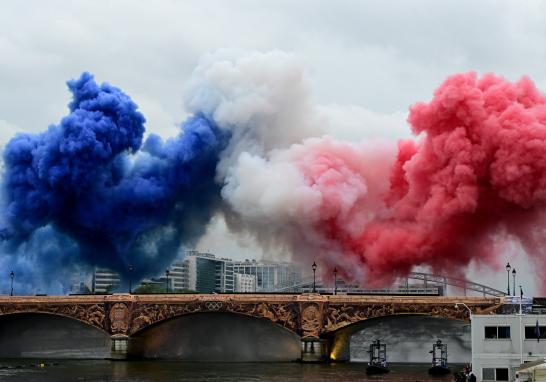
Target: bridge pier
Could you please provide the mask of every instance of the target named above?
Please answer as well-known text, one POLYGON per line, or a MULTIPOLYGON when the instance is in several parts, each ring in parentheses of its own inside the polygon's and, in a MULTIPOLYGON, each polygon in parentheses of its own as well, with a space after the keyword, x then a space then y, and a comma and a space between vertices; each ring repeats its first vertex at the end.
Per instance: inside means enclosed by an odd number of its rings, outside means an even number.
POLYGON ((327 362, 329 359, 329 340, 323 339, 313 337, 301 338, 301 363, 318 363, 327 362))
POLYGON ((125 360, 129 358, 128 354, 129 346, 131 339, 129 336, 121 334, 116 334, 111 336, 111 360, 125 360))

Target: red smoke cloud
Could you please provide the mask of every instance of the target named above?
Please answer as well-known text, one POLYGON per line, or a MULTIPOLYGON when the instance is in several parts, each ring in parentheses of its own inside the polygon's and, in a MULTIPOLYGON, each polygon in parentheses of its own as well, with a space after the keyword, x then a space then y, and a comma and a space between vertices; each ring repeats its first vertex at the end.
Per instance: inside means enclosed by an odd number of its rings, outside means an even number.
MULTIPOLYGON (((367 283, 373 280, 388 281, 397 276, 407 274, 414 266, 428 265, 436 272, 461 276, 464 269, 472 260, 495 267, 505 259, 497 256, 509 238, 518 240, 530 255, 544 265, 545 254, 542 249, 546 243, 546 227, 542 218, 546 199, 546 99, 527 77, 513 84, 491 73, 480 78, 474 73, 452 75, 435 91, 433 99, 428 103, 418 103, 411 107, 408 121, 415 133, 423 136, 421 141, 404 141, 399 144, 398 156, 390 174, 382 174, 390 179, 390 188, 384 199, 385 210, 366 223, 330 217, 321 220, 315 228, 324 235, 339 242, 345 257, 351 258, 350 264, 361 263, 367 275, 367 283), (347 234, 351 226, 363 228, 358 234, 347 234)), ((323 206, 338 206, 339 194, 323 192, 323 206)), ((326 258, 322 260, 341 266, 342 262, 326 258)), ((353 216, 360 216, 357 211, 352 211, 353 216)), ((348 269, 344 270, 348 274, 355 273, 348 269)))
POLYGON ((436 90, 431 102, 415 104, 410 110, 408 121, 418 139, 399 142, 398 151, 375 142, 351 143, 337 141, 331 138, 310 138, 286 148, 277 148, 264 157, 245 153, 231 169, 223 195, 239 218, 234 230, 253 234, 264 248, 281 248, 292 253, 295 259, 307 265, 316 260, 325 278, 331 278, 333 268, 337 267, 344 279, 369 285, 386 284, 420 266, 430 267, 433 272, 461 277, 471 262, 496 268, 504 263, 509 247, 518 242, 539 265, 545 266, 546 231, 545 216, 546 188, 546 99, 527 77, 514 84, 491 74, 479 78, 474 72, 451 76, 436 90))

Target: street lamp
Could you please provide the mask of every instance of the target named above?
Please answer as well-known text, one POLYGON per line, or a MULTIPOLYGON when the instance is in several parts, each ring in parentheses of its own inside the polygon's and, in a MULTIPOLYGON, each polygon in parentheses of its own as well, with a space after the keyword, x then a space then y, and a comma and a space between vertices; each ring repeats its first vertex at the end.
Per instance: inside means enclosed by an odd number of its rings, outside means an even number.
POLYGON ((334 275, 334 295, 338 294, 337 293, 337 267, 334 267, 333 273, 334 275))
POLYGON ((134 267, 133 265, 129 265, 128 269, 129 273, 129 294, 133 293, 132 292, 132 272, 134 271, 134 267))
POLYGON ((513 290, 513 296, 515 296, 515 292, 516 278, 516 270, 515 267, 512 271, 513 281, 513 287, 512 292, 513 290))
POLYGON ((510 293, 510 273, 511 267, 509 263, 510 262, 507 262, 506 267, 508 284, 507 285, 507 294, 509 297, 510 293))
POLYGON ((12 270, 10 274, 11 282, 11 289, 10 296, 13 296, 13 285, 15 274, 12 270))
POLYGON ((167 286, 166 288, 168 294, 169 292, 169 276, 170 272, 168 268, 165 272, 167 281, 167 286))
POLYGON ((460 304, 461 305, 464 306, 469 312, 469 317, 471 321, 472 319, 472 311, 469 307, 469 306, 464 303, 458 302, 460 303, 455 303, 455 308, 458 309, 460 304))
POLYGON ((313 275, 313 293, 316 293, 316 272, 317 266, 315 262, 314 261, 312 265, 313 275))
MULTIPOLYGON (((517 314, 519 317, 520 340, 520 345, 519 343, 520 351, 520 364, 524 364, 523 357, 523 330, 522 315, 523 317, 522 304, 523 292, 521 284, 520 286, 519 284, 520 294, 519 313, 517 314)), ((515 283, 514 285, 514 295, 515 293, 515 283)))

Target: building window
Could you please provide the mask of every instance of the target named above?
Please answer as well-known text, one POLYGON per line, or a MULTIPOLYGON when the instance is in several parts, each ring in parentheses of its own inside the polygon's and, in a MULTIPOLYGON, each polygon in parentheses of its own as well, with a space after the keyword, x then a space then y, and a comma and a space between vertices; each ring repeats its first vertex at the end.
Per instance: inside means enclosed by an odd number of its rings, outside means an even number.
POLYGON ((485 338, 488 339, 510 339, 510 327, 508 326, 486 326, 485 329, 485 338))
POLYGON ((482 371, 482 379, 485 381, 508 381, 509 379, 509 373, 508 368, 483 368, 482 371))
POLYGON ((509 339, 511 338, 510 333, 510 327, 508 326, 499 326, 498 329, 498 338, 501 339, 509 339))
POLYGON ((495 379, 495 369, 491 368, 483 368, 482 371, 482 379, 485 381, 494 381, 495 379))
POLYGON ((508 381, 509 379, 509 375, 508 368, 497 368, 496 367, 495 372, 496 381, 508 381))
MULTIPOLYGON (((525 326, 525 339, 537 339, 536 330, 536 326, 525 326)), ((546 326, 539 326, 540 330, 540 338, 546 338, 546 326)))
MULTIPOLYGON (((488 339, 492 339, 497 338, 497 327, 486 326, 485 329, 485 338, 488 339)), ((484 378, 485 380, 485 377, 484 378)))

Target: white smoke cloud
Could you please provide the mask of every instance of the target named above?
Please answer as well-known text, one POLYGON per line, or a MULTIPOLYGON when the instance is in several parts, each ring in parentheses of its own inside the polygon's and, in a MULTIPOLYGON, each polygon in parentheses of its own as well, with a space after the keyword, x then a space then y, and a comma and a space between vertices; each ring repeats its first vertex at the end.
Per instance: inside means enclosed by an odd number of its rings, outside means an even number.
POLYGON ((341 260, 339 242, 320 231, 329 219, 339 220, 339 225, 346 227, 345 235, 357 235, 376 213, 381 213, 382 199, 388 187, 388 171, 394 157, 394 138, 404 123, 405 113, 382 116, 355 105, 347 106, 332 105, 321 106, 314 103, 308 77, 302 63, 296 56, 278 51, 268 53, 220 51, 204 57, 195 71, 187 88, 185 100, 187 109, 194 113, 202 113, 232 134, 231 142, 218 167, 218 180, 224 183, 222 195, 227 204, 224 214, 226 225, 231 232, 246 238, 253 237, 266 255, 277 257, 288 254, 296 261, 305 262, 313 256, 329 259, 329 263, 358 261, 355 259, 341 260), (339 138, 361 141, 365 139, 370 143, 353 143, 337 142, 339 138))
POLYGON ((231 142, 219 167, 219 178, 227 175, 228 169, 237 159, 242 152, 262 155, 274 148, 281 148, 300 141, 304 138, 323 134, 316 118, 317 114, 311 102, 309 81, 302 62, 294 55, 279 51, 265 52, 240 52, 223 50, 204 56, 193 73, 186 90, 185 103, 189 111, 203 113, 232 134, 231 142))
MULTIPOLYGON (((344 251, 336 237, 326 234, 329 222, 335 221, 344 230, 341 234, 351 238, 357 236, 372 218, 384 212, 383 198, 388 188, 388 171, 394 157, 394 147, 380 142, 355 144, 340 142, 328 137, 306 139, 300 144, 295 144, 286 149, 273 150, 264 157, 243 152, 232 169, 222 193, 234 214, 229 216, 228 225, 232 231, 253 235, 261 247, 269 254, 277 255, 280 249, 291 255, 296 262, 304 263, 316 259, 333 266, 344 264, 346 269, 357 269, 346 264, 359 260, 338 255, 344 251)), ((362 277, 354 273, 350 277, 362 277)))
POLYGON ((266 224, 273 222, 287 222, 298 217, 309 218, 320 205, 322 195, 307 184, 302 174, 296 167, 292 159, 292 150, 288 151, 275 151, 269 161, 265 158, 247 153, 241 154, 237 163, 233 169, 222 194, 230 203, 233 208, 246 218, 259 220, 266 224))

